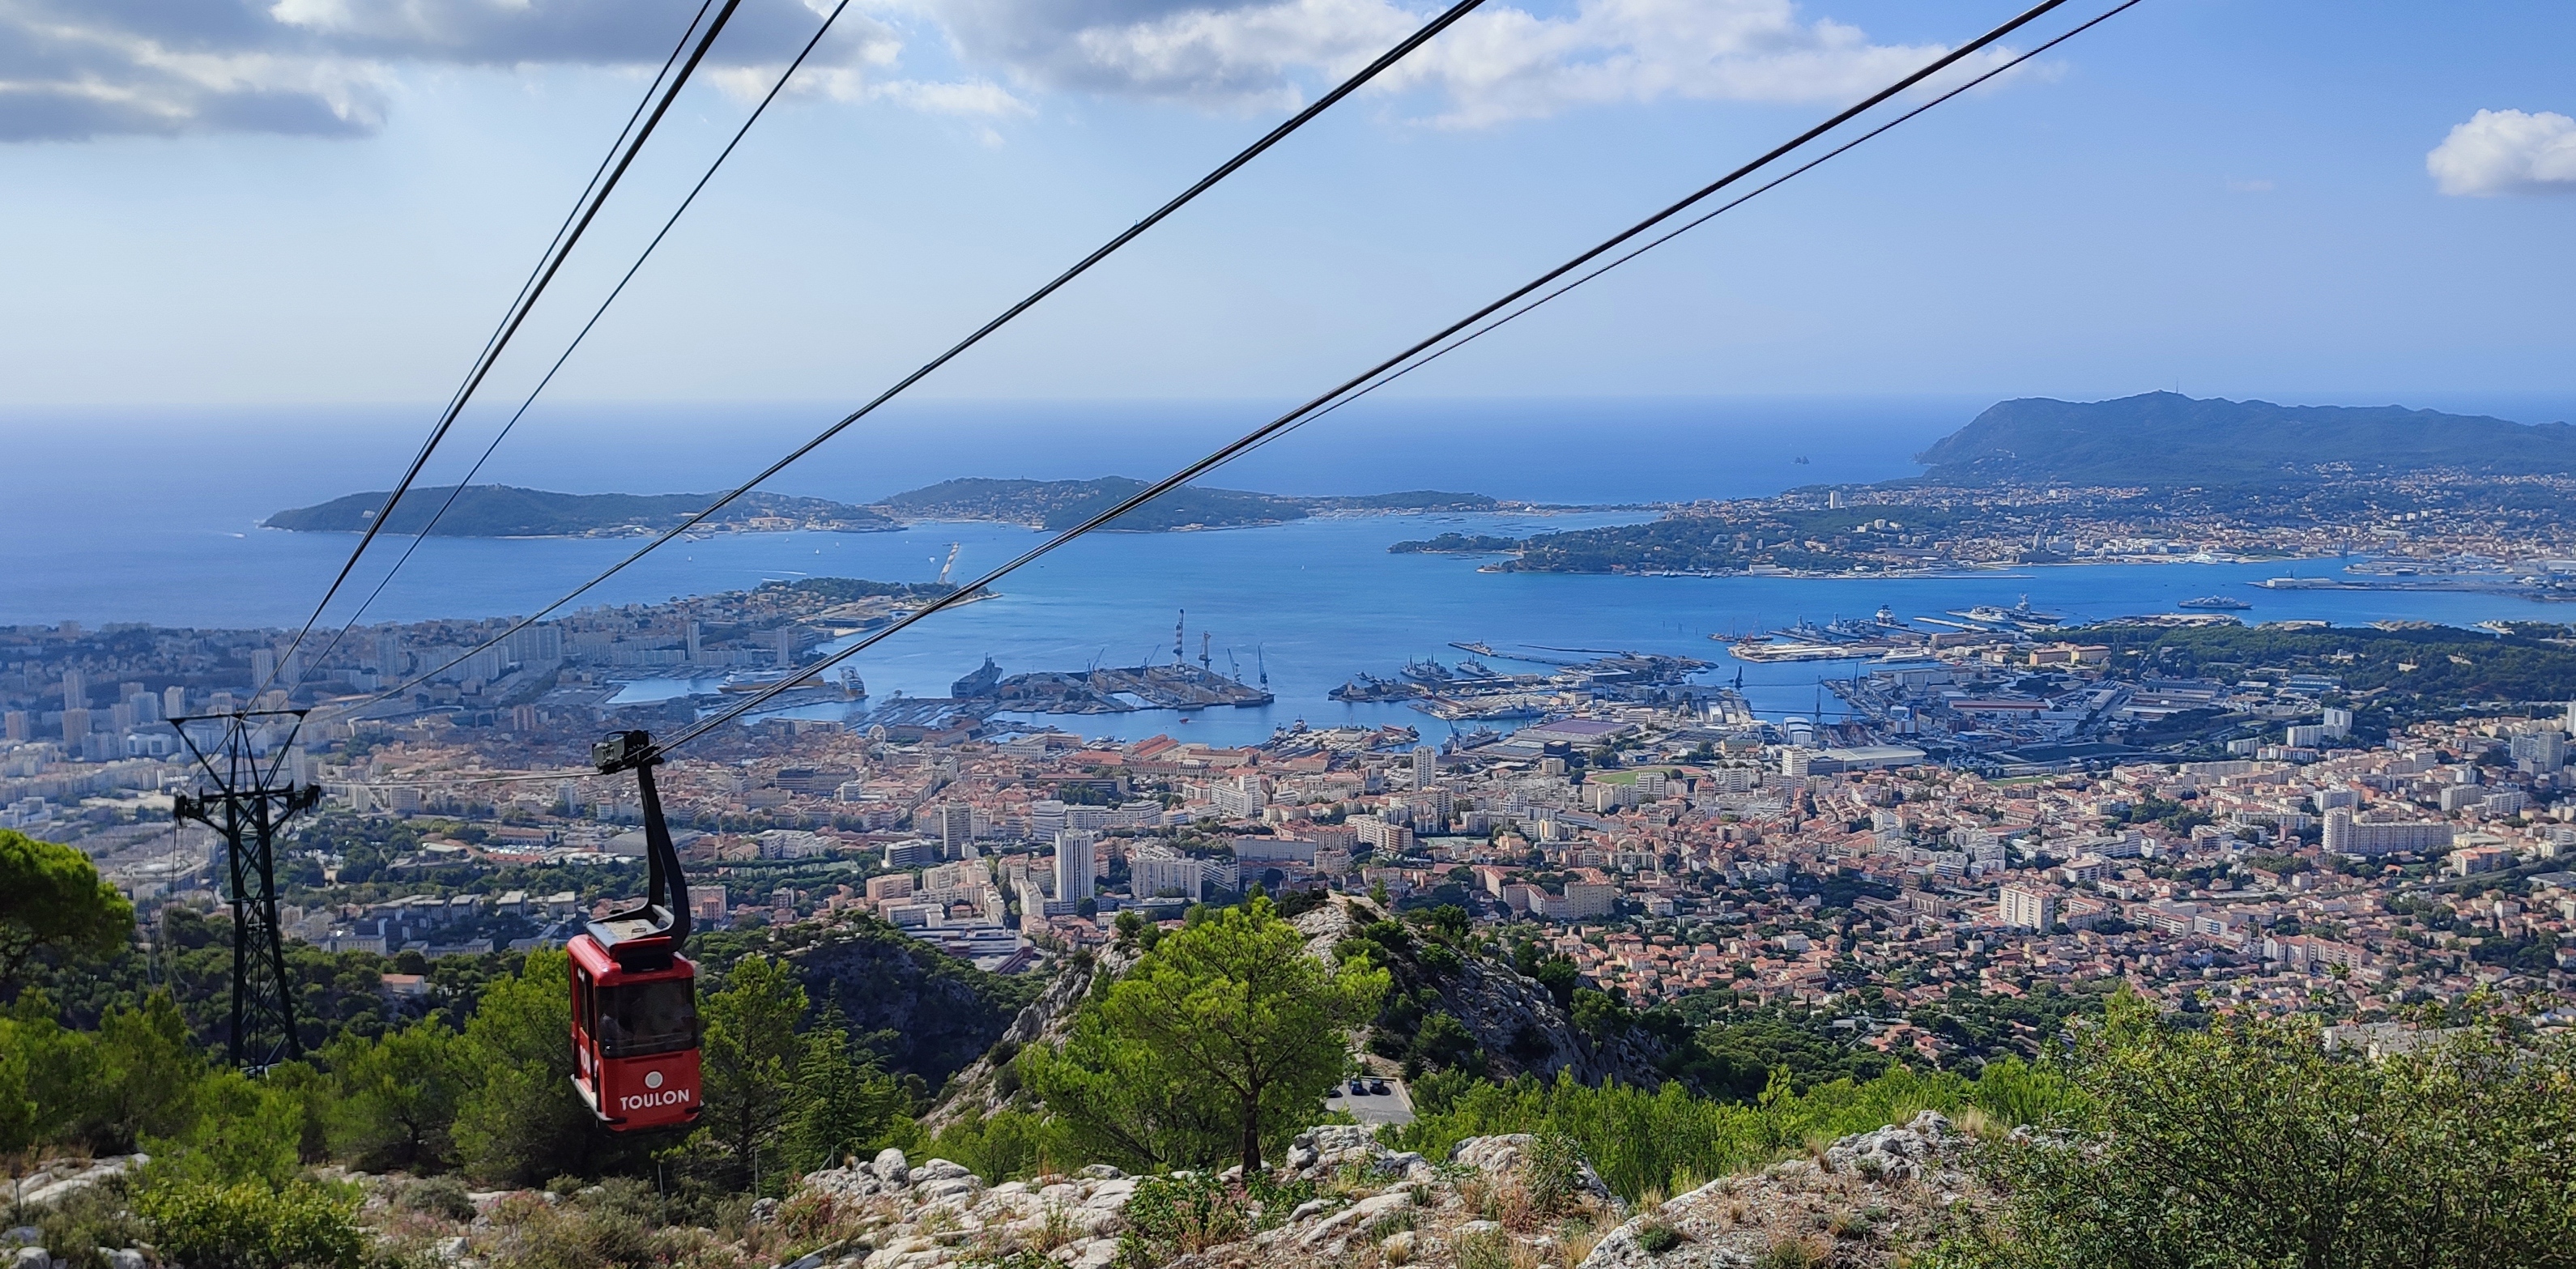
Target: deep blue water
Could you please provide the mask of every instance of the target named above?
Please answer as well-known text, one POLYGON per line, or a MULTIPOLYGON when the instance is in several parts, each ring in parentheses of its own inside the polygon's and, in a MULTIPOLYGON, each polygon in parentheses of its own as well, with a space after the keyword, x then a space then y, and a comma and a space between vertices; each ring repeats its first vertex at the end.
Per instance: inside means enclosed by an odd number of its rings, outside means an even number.
MULTIPOLYGON (((1885 603, 1907 618, 2020 598, 2078 619, 2170 610, 2177 600, 2218 591, 2255 603, 2247 620, 2415 618, 2462 624, 2495 617, 2558 617, 2562 609, 2489 595, 2261 591, 2278 564, 2032 568, 2006 576, 1865 581, 1595 577, 1477 573, 1475 559, 1387 554, 1388 543, 1450 530, 1512 534, 1637 518, 1625 513, 1575 515, 1321 518, 1275 528, 1086 538, 1002 584, 1003 599, 968 606, 904 633, 853 663, 874 694, 938 695, 989 653, 1011 672, 1168 657, 1175 611, 1188 610, 1193 657, 1203 629, 1249 678, 1265 665, 1280 703, 1266 710, 1211 711, 1186 724, 1163 712, 1065 720, 1084 734, 1134 736, 1161 731, 1219 742, 1257 738, 1291 719, 1444 725, 1402 706, 1342 707, 1324 694, 1359 670, 1388 674, 1412 656, 1458 657, 1451 640, 1668 652, 1728 662, 1708 634, 1869 613, 1885 603)), ((164 625, 289 626, 300 623, 354 538, 257 530, 257 519, 277 509, 383 485, 416 439, 416 412, 374 411, 255 420, 231 415, 22 419, 0 430, 20 481, 0 512, 0 623, 145 621, 164 625)), ((1563 502, 1756 494, 1811 481, 1867 481, 1911 473, 1906 457, 1974 412, 1958 402, 1396 404, 1372 419, 1333 419, 1209 483, 1319 494, 1438 487, 1563 502)), ((1261 405, 926 408, 778 483, 781 490, 861 499, 951 476, 1150 474, 1183 460, 1185 449, 1262 412, 1261 405)), ((747 535, 673 544, 584 602, 654 601, 809 574, 926 581, 954 541, 962 577, 995 565, 1034 541, 1025 529, 960 523, 878 534, 747 535)), ((680 428, 670 415, 548 421, 483 477, 555 489, 652 491, 711 489, 745 474, 808 415, 779 407, 704 428, 680 428)), ((633 548, 617 541, 429 541, 370 613, 371 621, 525 613, 633 548)), ((1819 702, 1818 679, 1847 669, 1808 664, 1743 666, 1749 694, 1763 711, 1809 713, 1819 702)), ((362 595, 381 564, 360 569, 362 595)))

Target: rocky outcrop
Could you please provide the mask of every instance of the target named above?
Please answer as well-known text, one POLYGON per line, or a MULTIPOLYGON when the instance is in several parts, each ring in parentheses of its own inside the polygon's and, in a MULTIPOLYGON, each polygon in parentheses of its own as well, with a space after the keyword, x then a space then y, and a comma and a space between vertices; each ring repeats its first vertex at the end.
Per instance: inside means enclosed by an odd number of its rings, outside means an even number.
POLYGON ((1908 1123, 1839 1139, 1813 1160, 1788 1160, 1756 1173, 1724 1177, 1642 1213, 1605 1235, 1579 1269, 1737 1269, 1758 1264, 1897 1265, 1934 1242, 1953 1208, 1978 1194, 1964 1168, 1967 1139, 1937 1112, 1923 1111, 1908 1123))
MULTIPOLYGON (((1571 1071, 1579 1081, 1596 1085, 1612 1079, 1648 1090, 1660 1086, 1662 1049, 1652 1037, 1636 1031, 1605 1039, 1585 1035, 1542 984, 1502 964, 1478 955, 1459 955, 1453 965, 1434 966, 1422 958, 1405 958, 1390 967, 1396 977, 1396 991, 1409 994, 1424 988, 1437 995, 1439 1009, 1458 1019, 1479 1047, 1487 1076, 1503 1080, 1526 1074, 1552 1080, 1560 1071, 1571 1071)), ((1366 924, 1388 916, 1366 900, 1337 895, 1331 903, 1294 919, 1311 955, 1330 959, 1336 946, 1366 924)))
POLYGON ((986 1052, 957 1072, 937 1104, 921 1120, 926 1131, 933 1133, 970 1115, 989 1115, 1009 1102, 1011 1090, 1001 1074, 1019 1052, 1033 1044, 1059 1042, 1072 1024, 1076 1009, 1098 982, 1113 980, 1133 964, 1137 954, 1132 945, 1114 944, 1068 959, 1035 1000, 1018 1011, 986 1052))
POLYGON ((73 1195, 141 1168, 149 1162, 149 1155, 137 1154, 110 1156, 88 1161, 59 1161, 48 1164, 12 1182, 12 1200, 18 1207, 31 1209, 50 1206, 73 1195))
POLYGON ((831 1248, 781 1269, 933 1269, 1040 1261, 1086 1269, 1128 1264, 1193 1269, 1315 1269, 1361 1263, 1424 1265, 1566 1263, 1567 1231, 1606 1226, 1627 1214, 1586 1167, 1577 1186, 1543 1209, 1527 1200, 1531 1137, 1471 1138, 1439 1162, 1386 1147, 1365 1127, 1325 1124, 1298 1135, 1268 1189, 1244 1192, 1233 1169, 1200 1191, 1210 1205, 1205 1238, 1180 1238, 1129 1211, 1142 1186, 1158 1184, 1098 1164, 1072 1174, 990 1186, 952 1162, 933 1159, 915 1166, 891 1149, 866 1164, 809 1175, 792 1205, 825 1206, 848 1234, 831 1248))
MULTIPOLYGON (((1474 1040, 1488 1075, 1503 1080, 1527 1073, 1546 1080, 1565 1070, 1589 1085, 1613 1080, 1649 1090, 1662 1084, 1661 1046, 1639 1030, 1605 1039, 1583 1034, 1543 985, 1505 965, 1478 955, 1461 955, 1439 967, 1411 957, 1391 966, 1399 993, 1426 991, 1437 997, 1437 1007, 1459 1021, 1474 1040)), ((971 1115, 988 1115, 1009 1104, 1016 1087, 1003 1071, 1028 1045, 1059 1042, 1083 1000, 1103 981, 1113 980, 1132 966, 1141 953, 1132 943, 1116 942, 1066 961, 1041 994, 1000 1029, 988 1051, 958 1069, 922 1122, 932 1133, 971 1115)), ((1334 894, 1324 905, 1293 918, 1309 956, 1332 964, 1338 946, 1368 924, 1390 916, 1366 899, 1334 894)))
POLYGON ((814 1005, 836 1004, 855 1036, 882 1037, 890 1069, 919 1075, 933 1090, 977 1060, 1004 1034, 1035 987, 1004 976, 992 975, 876 923, 863 921, 850 931, 787 954, 814 1005))
MULTIPOLYGON (((1394 1148, 1365 1126, 1320 1124, 1296 1135, 1270 1175, 1245 1186, 1239 1172, 1140 1179, 1103 1164, 996 1184, 957 1162, 884 1150, 868 1161, 806 1175, 785 1198, 756 1201, 746 1222, 725 1231, 654 1223, 657 1200, 649 1185, 620 1179, 567 1194, 528 1190, 462 1195, 463 1205, 418 1202, 423 1181, 350 1173, 340 1176, 366 1193, 359 1217, 390 1260, 455 1269, 490 1269, 608 1235, 652 1248, 655 1262, 802 1269, 1300 1269, 1495 1269, 1499 1266, 1605 1269, 1711 1269, 1787 1263, 1877 1269, 1930 1246, 1956 1205, 1983 1201, 1962 1170, 1964 1140, 1935 1114, 1843 1139, 1811 1155, 1729 1177, 1644 1211, 1631 1211, 1565 1146, 1522 1134, 1469 1138, 1437 1158, 1394 1148)), ((0 1241, 0 1269, 52 1269, 60 1263, 31 1247, 14 1266, 0 1241)), ((37 1236, 26 1228, 8 1233, 23 1245, 37 1236)), ((137 1269, 101 1252, 113 1269, 137 1269)))

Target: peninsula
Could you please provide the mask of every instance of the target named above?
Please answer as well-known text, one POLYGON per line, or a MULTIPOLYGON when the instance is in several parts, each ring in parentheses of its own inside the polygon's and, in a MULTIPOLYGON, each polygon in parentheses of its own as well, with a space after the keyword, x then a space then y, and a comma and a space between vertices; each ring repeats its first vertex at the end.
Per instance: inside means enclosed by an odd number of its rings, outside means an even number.
POLYGON ((1668 504, 1657 520, 1508 539, 1457 534, 1393 544, 1394 553, 1496 554, 1489 571, 1718 575, 1875 576, 2034 564, 2367 556, 2398 585, 2510 590, 2538 597, 2574 593, 2551 562, 2576 554, 2576 429, 2401 408, 2292 407, 2257 401, 2199 400, 2162 392, 2087 404, 2032 398, 1999 403, 1918 455, 1924 475, 1870 485, 1804 487, 1769 497, 1668 504))
MULTIPOLYGON (((746 494, 699 526, 710 532, 817 531, 861 532, 894 530, 918 521, 981 520, 1059 531, 1080 524, 1148 486, 1142 479, 1110 476, 1085 480, 955 479, 894 495, 869 505, 768 493, 746 494)), ((719 494, 570 494, 496 485, 469 485, 446 507, 454 486, 417 488, 405 496, 385 528, 394 534, 476 538, 630 536, 668 531, 715 500, 719 494)), ((1305 497, 1185 485, 1110 523, 1109 531, 1153 532, 1279 524, 1319 514, 1455 512, 1486 512, 1521 508, 1486 495, 1425 490, 1369 495, 1305 497)), ((378 513, 388 494, 379 490, 276 513, 262 527, 307 532, 358 532, 378 513)))
MULTIPOLYGON (((1278 524, 1327 513, 1487 512, 1506 509, 1508 505, 1488 495, 1425 490, 1373 495, 1309 497, 1184 485, 1104 526, 1111 531, 1146 532, 1278 524)), ((1123 476, 1106 476, 1086 480, 954 479, 892 496, 875 505, 878 511, 905 520, 988 520, 1058 531, 1083 523, 1147 486, 1147 481, 1123 476)))
MULTIPOLYGON (((384 529, 395 534, 474 538, 635 536, 668 531, 720 497, 714 493, 632 494, 570 494, 496 485, 415 488, 394 510, 384 529)), ((702 528, 713 532, 820 531, 887 531, 901 525, 872 508, 822 499, 757 492, 746 494, 703 522, 702 528)), ((264 522, 264 527, 305 532, 361 532, 384 505, 387 491, 353 494, 313 506, 281 511, 264 522)))

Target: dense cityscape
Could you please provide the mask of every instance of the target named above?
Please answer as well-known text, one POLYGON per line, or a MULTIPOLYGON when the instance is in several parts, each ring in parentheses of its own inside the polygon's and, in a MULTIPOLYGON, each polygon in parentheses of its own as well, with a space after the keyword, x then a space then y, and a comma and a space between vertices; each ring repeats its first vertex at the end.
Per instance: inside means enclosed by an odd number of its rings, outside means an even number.
MULTIPOLYGON (((1177 925, 1191 905, 1314 888, 1375 896, 1400 908, 1452 905, 1570 962, 1586 984, 1641 1008, 1708 995, 1822 1011, 1849 1042, 1935 1064, 1957 1057, 1935 1015, 1952 996, 2098 995, 2121 982, 2179 1008, 2241 1008, 2380 1022, 2487 987, 2518 994, 2566 990, 2576 879, 2555 861, 2576 845, 2565 767, 2571 714, 2398 716, 2381 694, 2292 663, 2233 665, 2226 680, 2143 674, 2087 638, 2171 637, 2174 627, 1986 630, 1837 683, 1847 717, 1758 722, 1731 689, 1659 675, 1565 673, 1545 717, 1425 745, 1413 729, 1284 729, 1264 743, 1092 742, 1065 728, 992 718, 993 673, 960 681, 958 697, 867 703, 856 680, 799 687, 793 700, 834 703, 853 720, 777 717, 709 737, 660 777, 700 920, 745 928, 872 916, 992 971, 1027 972, 1106 941, 1119 913, 1177 925), (2196 723, 2174 753, 2115 743, 2179 716, 2196 723)), ((709 697, 609 705, 624 678, 685 671, 778 682, 828 637, 880 623, 928 590, 825 579, 537 625, 389 700, 377 686, 438 667, 494 623, 389 626, 280 680, 262 706, 307 710, 284 761, 328 797, 311 830, 282 844, 284 928, 320 948, 437 957, 545 947, 629 898, 644 845, 633 784, 581 766, 601 729, 682 725, 709 697)), ((10 631, 0 803, 7 825, 79 845, 137 902, 221 910, 211 836, 169 823, 169 797, 197 775, 168 719, 238 709, 278 670, 274 634, 64 626, 10 631)))

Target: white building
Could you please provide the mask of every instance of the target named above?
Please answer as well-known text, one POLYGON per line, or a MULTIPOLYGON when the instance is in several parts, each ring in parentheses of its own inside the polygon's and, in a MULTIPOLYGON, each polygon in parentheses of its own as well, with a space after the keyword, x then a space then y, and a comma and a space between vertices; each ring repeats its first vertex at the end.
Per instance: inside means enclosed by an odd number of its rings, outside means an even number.
POLYGON ((2410 823, 2373 822, 2359 819, 2351 810, 2339 808, 2327 812, 2324 818, 2322 845, 2326 851, 2357 857, 2402 852, 2423 852, 2448 850, 2455 832, 2451 824, 2438 822, 2410 823))
POLYGON ((1546 904, 1548 916, 1572 920, 1604 916, 1611 913, 1618 891, 1615 885, 1569 881, 1565 886, 1562 900, 1551 897, 1546 904))
POLYGON ((1202 898, 1204 878, 1202 863, 1159 843, 1139 843, 1130 855, 1131 891, 1139 900, 1174 895, 1196 901, 1202 898))
POLYGON ((1063 830, 1056 834, 1055 868, 1056 894, 1059 901, 1075 902, 1093 896, 1097 874, 1094 836, 1090 833, 1077 830, 1063 830))
POLYGON ((2015 884, 2002 887, 2000 894, 1999 921, 2007 927, 2045 932, 2055 928, 2060 919, 2059 898, 2054 892, 2032 886, 2015 884))

